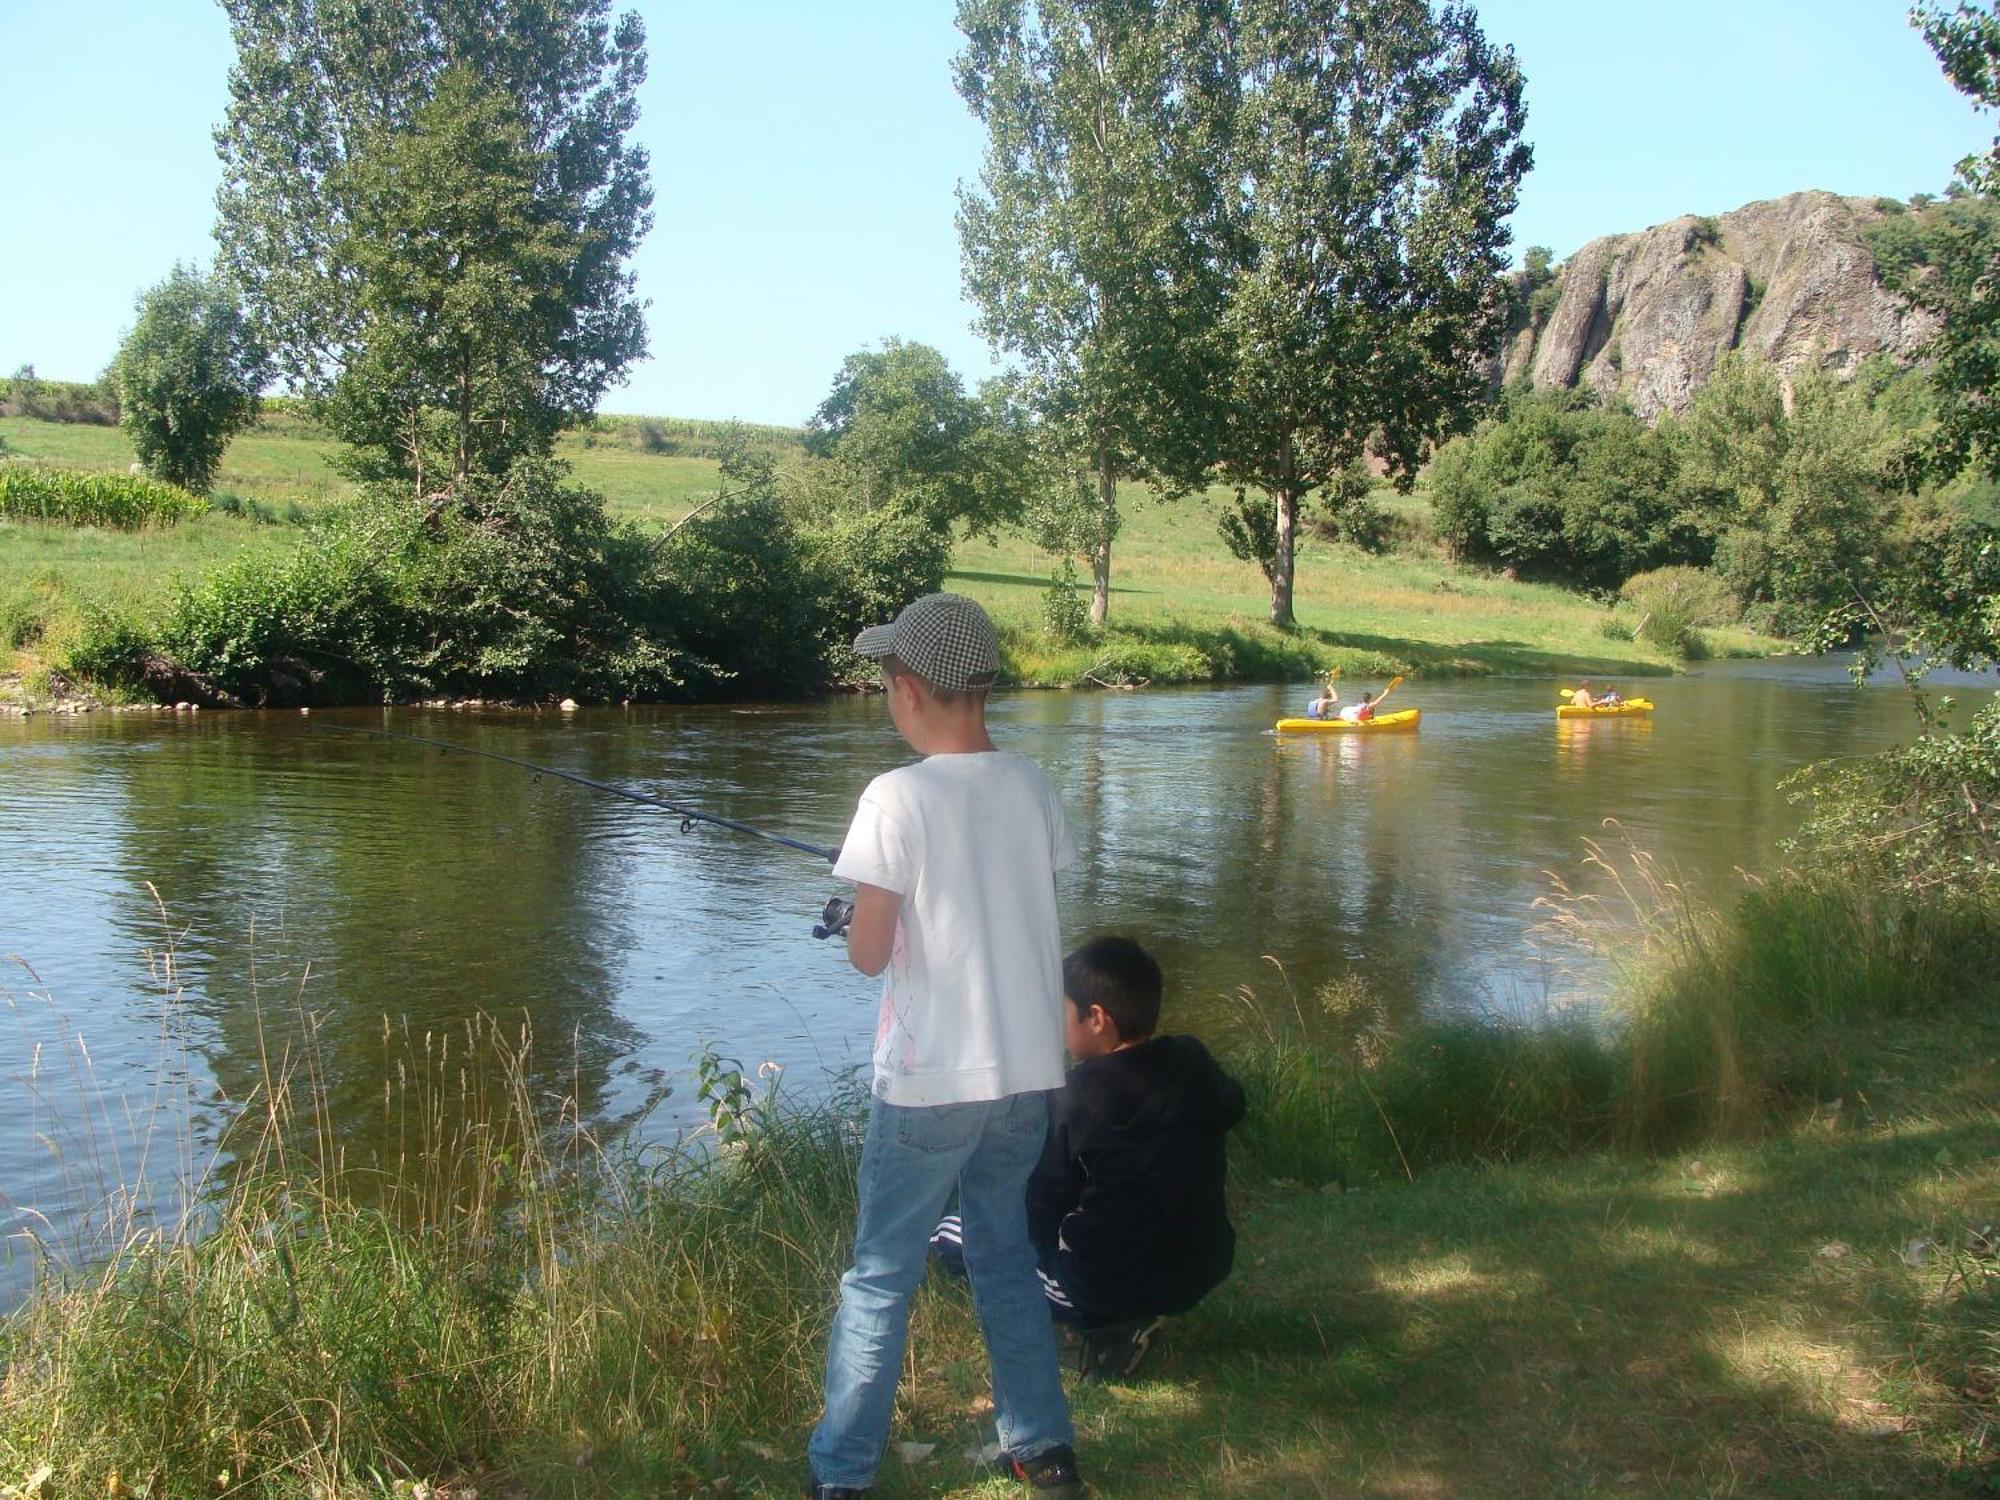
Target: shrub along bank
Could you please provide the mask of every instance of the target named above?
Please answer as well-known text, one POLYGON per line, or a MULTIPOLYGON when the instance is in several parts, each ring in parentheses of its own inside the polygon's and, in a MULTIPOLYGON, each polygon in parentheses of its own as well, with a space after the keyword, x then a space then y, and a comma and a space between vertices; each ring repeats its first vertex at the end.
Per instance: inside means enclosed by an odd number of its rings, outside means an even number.
POLYGON ((164 698, 253 705, 363 703, 462 695, 527 700, 566 696, 597 699, 801 693, 824 688, 841 668, 845 643, 894 596, 939 585, 944 569, 943 546, 921 528, 866 514, 815 531, 798 526, 771 494, 753 484, 658 537, 610 520, 596 494, 566 483, 560 463, 527 459, 500 480, 476 476, 448 497, 419 505, 405 495, 376 492, 309 529, 292 552, 244 556, 179 591, 157 626, 102 612, 88 623, 67 662, 80 677, 164 698))
MULTIPOLYGON (((1240 1254, 1234 1278, 1168 1333, 1140 1381, 1075 1390, 1081 1452, 1104 1496, 1357 1492, 1972 1493, 1992 1477, 2000 1271, 1986 1219, 2000 1182, 1993 912, 1973 902, 1936 909, 1826 878, 1775 880, 1726 913, 1694 913, 1645 881, 1642 861, 1616 873, 1649 912, 1619 1031, 1387 1027, 1362 987, 1337 985, 1228 1047, 1252 1099, 1231 1151, 1240 1254)), ((859 1094, 789 1102, 712 1057, 699 1069, 718 1149, 625 1155, 602 1149, 533 1087, 525 1037, 479 1024, 444 1052, 385 1035, 383 1108, 416 1125, 402 1163, 348 1161, 306 1087, 270 1087, 238 1122, 206 1232, 184 1239, 141 1233, 98 1271, 48 1285, 0 1330, 0 1478, 55 1494, 260 1495, 469 1494, 789 1493, 817 1396, 818 1358, 851 1224, 859 1094)), ((882 1494, 1004 1494, 963 1454, 991 1434, 976 1326, 962 1289, 936 1280, 919 1292, 908 1373, 882 1494)), ((1587 924, 1590 903, 1557 900, 1554 918, 1587 924)))

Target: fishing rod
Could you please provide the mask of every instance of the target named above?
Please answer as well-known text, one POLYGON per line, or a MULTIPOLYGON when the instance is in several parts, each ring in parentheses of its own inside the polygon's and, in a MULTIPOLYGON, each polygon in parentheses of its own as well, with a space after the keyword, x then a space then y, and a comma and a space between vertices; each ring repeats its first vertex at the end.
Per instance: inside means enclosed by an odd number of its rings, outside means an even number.
MULTIPOLYGON (((480 747, 403 732, 344 725, 319 724, 315 728, 430 746, 439 750, 487 758, 537 774, 555 777, 584 787, 672 813, 681 819, 681 832, 688 833, 698 824, 708 824, 742 833, 834 863, 839 851, 762 830, 748 823, 692 808, 654 795, 480 747)), ((824 939, 844 932, 852 918, 853 902, 838 895, 829 899, 812 931, 814 938, 824 939)))

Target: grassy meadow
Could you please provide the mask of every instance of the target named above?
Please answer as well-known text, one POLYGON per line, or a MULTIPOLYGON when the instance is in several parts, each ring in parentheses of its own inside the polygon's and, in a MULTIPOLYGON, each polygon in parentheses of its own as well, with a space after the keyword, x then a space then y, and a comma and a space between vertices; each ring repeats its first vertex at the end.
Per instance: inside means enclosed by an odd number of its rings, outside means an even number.
MULTIPOLYGON (((1455 567, 1430 543, 1424 498, 1377 494, 1395 516, 1396 550, 1380 557, 1310 538, 1300 550, 1294 633, 1268 626, 1268 588, 1256 567, 1230 557, 1215 530, 1221 492, 1164 505, 1136 487, 1123 495, 1124 523, 1114 548, 1110 628, 1072 643, 1057 642, 1042 627, 1054 561, 1018 531, 960 544, 950 584, 985 602, 1002 628, 1014 681, 1038 685, 1250 678, 1297 679, 1336 665, 1354 674, 1589 673, 1601 677, 1673 670, 1666 655, 1618 629, 1609 610, 1573 592, 1455 567)), ((282 403, 226 451, 210 514, 169 530, 117 533, 0 523, 0 680, 11 675, 15 697, 48 691, 47 669, 93 607, 149 619, 183 585, 231 556, 289 548, 304 524, 354 491, 330 460, 335 447, 321 431, 282 403)), ((714 439, 720 425, 616 416, 561 440, 577 482, 601 492, 614 513, 648 527, 669 525, 717 491, 714 439)), ((29 459, 90 469, 124 470, 134 455, 119 428, 4 418, 0 435, 10 452, 29 459)), ((1711 646, 1724 653, 1762 653, 1778 644, 1742 632, 1711 632, 1711 646)), ((785 429, 751 429, 751 435, 782 455, 794 439, 785 429)))

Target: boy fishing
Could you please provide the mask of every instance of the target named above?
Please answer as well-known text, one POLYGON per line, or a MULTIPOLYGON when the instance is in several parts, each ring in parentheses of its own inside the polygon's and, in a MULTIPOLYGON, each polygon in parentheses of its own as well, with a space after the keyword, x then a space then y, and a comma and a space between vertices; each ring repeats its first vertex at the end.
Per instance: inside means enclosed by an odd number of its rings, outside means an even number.
POLYGON ((885 975, 873 1055, 873 1084, 859 1175, 859 1205, 852 1267, 844 1274, 827 1356, 823 1414, 808 1443, 810 1500, 844 1500, 867 1492, 886 1444, 914 1290, 925 1269, 928 1238, 955 1187, 966 1229, 967 1268, 988 1354, 1003 1470, 1046 1496, 1082 1496, 1056 1345, 1027 1228, 1026 1186, 1047 1134, 1048 1092, 1063 1084, 1064 1015, 1054 873, 1074 859, 1074 845, 1051 785, 1032 761, 995 747, 985 723, 986 697, 1000 666, 997 637, 983 609, 962 595, 930 594, 911 602, 892 623, 863 630, 853 649, 882 663, 889 718, 921 760, 878 776, 863 793, 834 870, 857 884, 847 950, 857 971, 885 975))

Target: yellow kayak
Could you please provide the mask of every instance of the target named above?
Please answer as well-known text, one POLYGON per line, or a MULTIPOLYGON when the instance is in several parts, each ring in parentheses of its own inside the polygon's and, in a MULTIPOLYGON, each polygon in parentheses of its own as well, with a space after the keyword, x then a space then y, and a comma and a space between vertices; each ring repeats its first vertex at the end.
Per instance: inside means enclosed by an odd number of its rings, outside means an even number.
POLYGON ((1556 708, 1557 717, 1565 719, 1583 719, 1652 713, 1654 706, 1651 701, 1643 698, 1630 698, 1612 706, 1585 708, 1566 703, 1556 708))
POLYGON ((1382 715, 1363 722, 1355 722, 1337 719, 1286 718, 1278 720, 1275 727, 1277 733, 1345 733, 1386 732, 1417 729, 1422 710, 1410 709, 1382 715))

